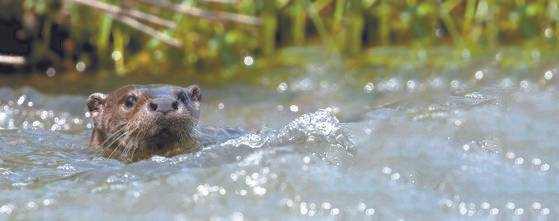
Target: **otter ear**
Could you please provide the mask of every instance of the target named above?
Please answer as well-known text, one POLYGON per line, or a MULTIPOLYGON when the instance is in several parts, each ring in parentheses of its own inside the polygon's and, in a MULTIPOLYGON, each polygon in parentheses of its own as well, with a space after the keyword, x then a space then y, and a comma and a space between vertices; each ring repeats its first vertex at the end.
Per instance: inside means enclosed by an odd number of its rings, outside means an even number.
POLYGON ((192 101, 196 101, 198 102, 200 101, 202 97, 201 93, 201 89, 196 85, 192 85, 187 88, 187 90, 189 95, 192 101))
POLYGON ((87 106, 89 111, 92 112, 98 112, 102 106, 103 105, 104 105, 107 95, 102 93, 94 93, 90 95, 87 100, 87 106))

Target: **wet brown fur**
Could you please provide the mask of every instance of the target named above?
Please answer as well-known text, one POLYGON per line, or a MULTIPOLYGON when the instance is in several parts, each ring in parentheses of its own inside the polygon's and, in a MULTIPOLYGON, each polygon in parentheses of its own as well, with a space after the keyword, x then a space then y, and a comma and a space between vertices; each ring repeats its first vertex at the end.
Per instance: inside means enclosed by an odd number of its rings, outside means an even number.
POLYGON ((131 162, 149 158, 154 155, 171 156, 181 153, 192 151, 197 148, 197 132, 196 128, 199 116, 200 89, 194 85, 186 88, 166 85, 130 85, 118 89, 107 95, 96 93, 89 96, 87 104, 94 124, 89 147, 101 149, 101 156, 131 162), (179 102, 178 110, 169 113, 163 114, 150 110, 148 104, 156 98, 175 99, 179 102), (129 96, 136 96, 136 101, 132 107, 127 107, 125 103, 129 96), (178 95, 182 90, 189 98, 184 101, 179 100, 178 95))

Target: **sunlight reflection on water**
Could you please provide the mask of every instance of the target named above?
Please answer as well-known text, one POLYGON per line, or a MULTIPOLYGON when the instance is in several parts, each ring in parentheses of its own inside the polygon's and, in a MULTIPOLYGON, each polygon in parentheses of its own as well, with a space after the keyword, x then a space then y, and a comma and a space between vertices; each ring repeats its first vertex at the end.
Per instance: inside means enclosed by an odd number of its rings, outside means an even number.
POLYGON ((0 218, 57 220, 84 217, 96 220, 125 218, 143 220, 165 219, 182 220, 211 219, 220 220, 252 220, 264 218, 283 220, 311 218, 353 220, 557 220, 559 209, 558 138, 559 97, 553 70, 546 72, 539 79, 496 78, 484 70, 475 71, 468 79, 437 77, 422 79, 397 76, 360 84, 328 74, 327 68, 308 67, 309 74, 283 81, 269 89, 251 88, 206 89, 210 95, 206 97, 201 119, 202 125, 218 127, 244 127, 248 132, 240 137, 208 146, 200 152, 168 158, 158 157, 131 164, 100 158, 88 152, 86 148, 91 125, 84 107, 84 96, 48 96, 28 88, 0 90, 0 207, 0 218))

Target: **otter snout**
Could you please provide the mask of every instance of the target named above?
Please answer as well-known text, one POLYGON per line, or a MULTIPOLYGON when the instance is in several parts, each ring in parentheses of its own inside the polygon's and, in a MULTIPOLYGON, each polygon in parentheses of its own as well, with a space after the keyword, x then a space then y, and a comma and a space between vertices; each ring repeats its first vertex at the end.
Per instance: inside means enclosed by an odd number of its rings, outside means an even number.
POLYGON ((177 111, 179 106, 179 102, 177 100, 169 98, 156 98, 152 100, 151 100, 148 106, 149 111, 158 112, 164 114, 166 114, 172 112, 177 111))

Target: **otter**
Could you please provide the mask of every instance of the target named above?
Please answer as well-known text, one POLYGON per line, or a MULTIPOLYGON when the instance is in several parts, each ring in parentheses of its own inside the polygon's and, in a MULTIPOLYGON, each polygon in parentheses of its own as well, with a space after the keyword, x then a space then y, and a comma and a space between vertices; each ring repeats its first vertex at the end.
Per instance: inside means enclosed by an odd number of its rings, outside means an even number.
POLYGON ((201 90, 197 85, 183 87, 168 85, 129 85, 120 88, 108 94, 98 93, 91 94, 87 100, 87 106, 93 122, 93 129, 89 144, 90 148, 100 150, 100 154, 104 157, 116 159, 127 162, 132 162, 149 158, 155 155, 170 157, 182 153, 195 151, 199 146, 197 141, 199 137, 197 126, 200 112, 201 90))

